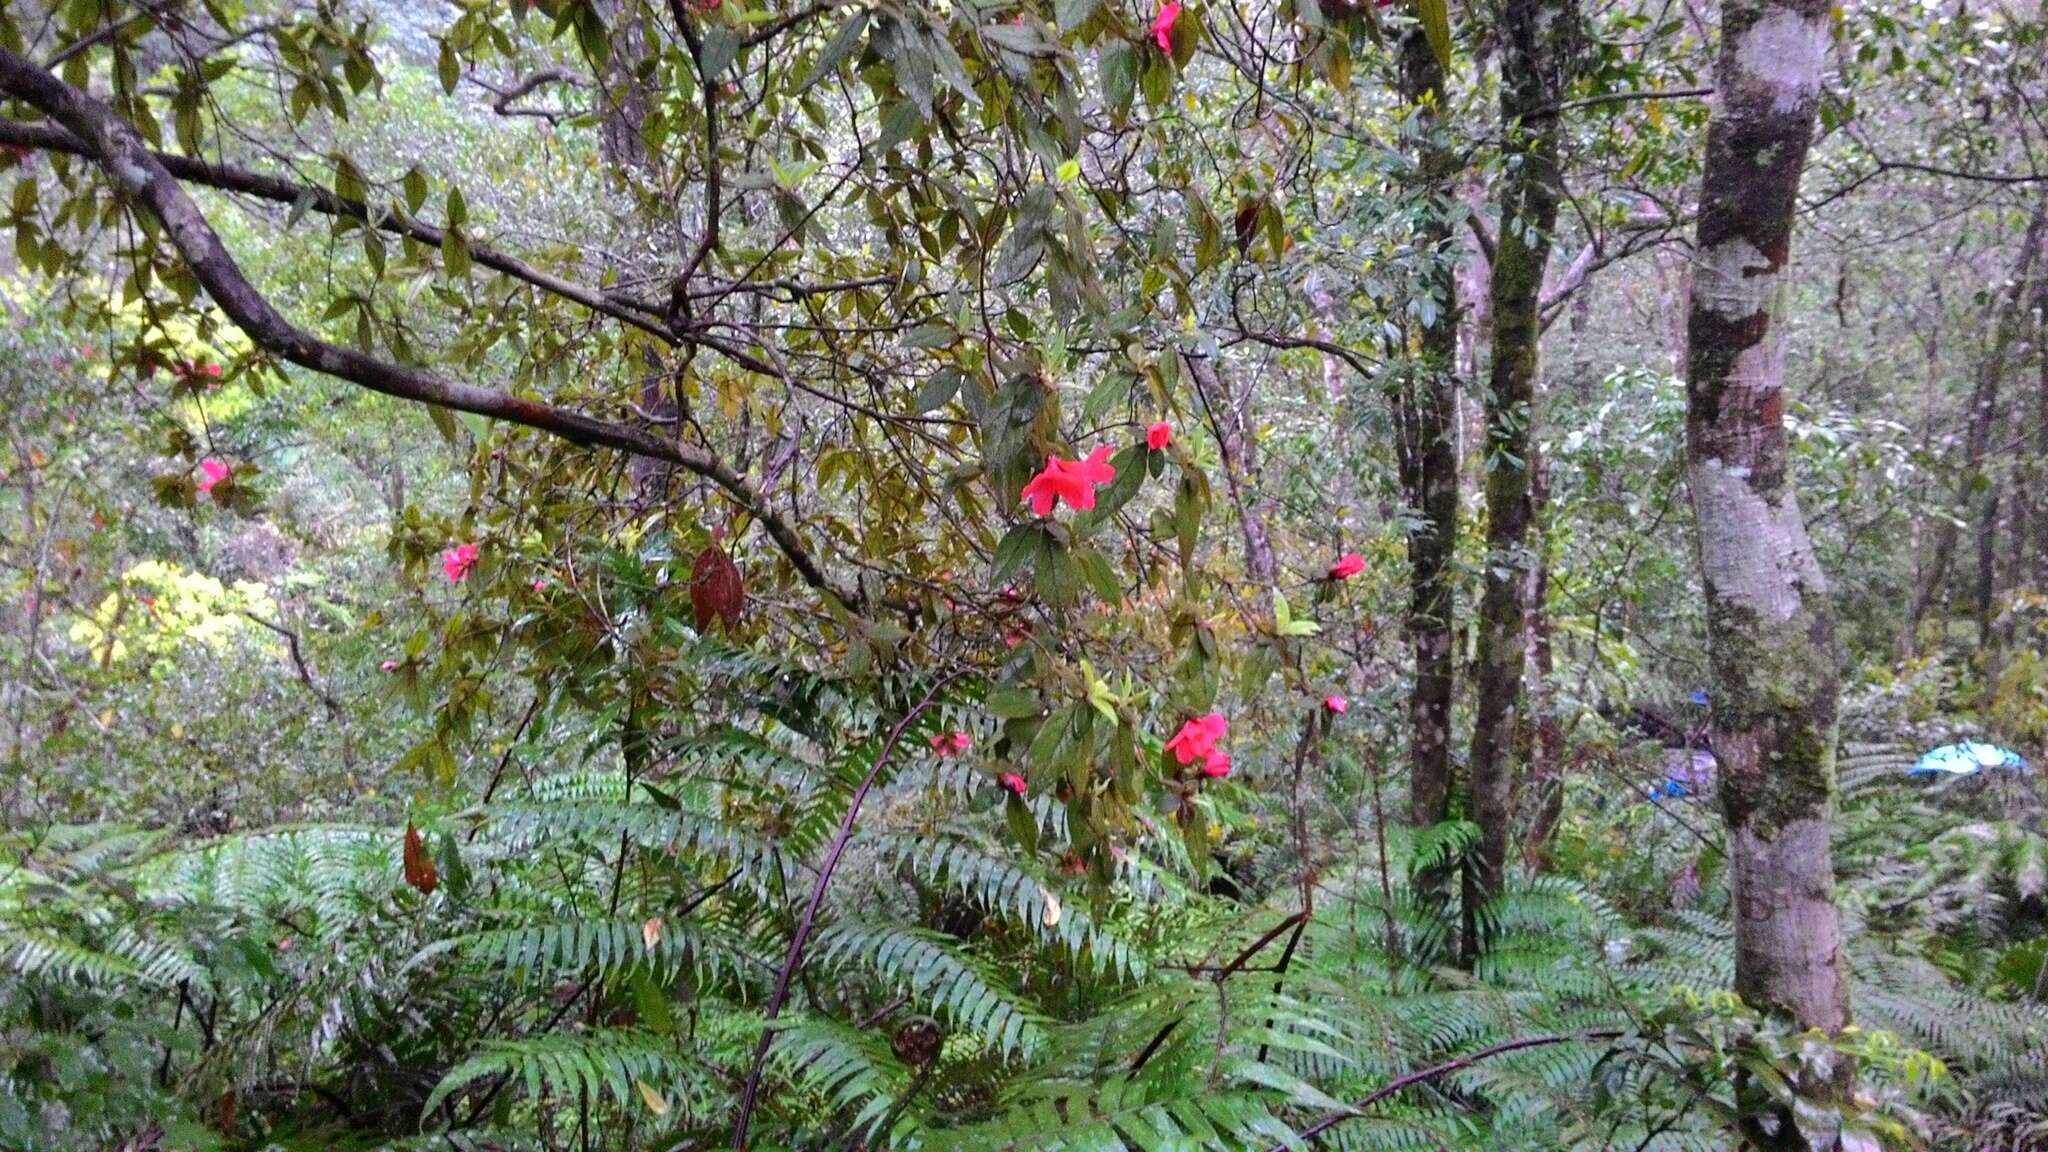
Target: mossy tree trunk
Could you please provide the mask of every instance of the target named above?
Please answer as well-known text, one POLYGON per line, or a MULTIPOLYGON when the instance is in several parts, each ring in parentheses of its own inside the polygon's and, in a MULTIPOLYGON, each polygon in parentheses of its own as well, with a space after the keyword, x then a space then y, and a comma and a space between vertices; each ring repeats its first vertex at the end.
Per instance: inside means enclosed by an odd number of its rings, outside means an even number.
MULTIPOLYGON (((1469 897, 1482 902, 1499 892, 1508 858, 1511 822, 1511 763, 1524 691, 1525 650, 1531 565, 1530 528, 1536 517, 1532 495, 1542 290, 1563 188, 1558 156, 1561 108, 1573 70, 1578 20, 1576 0, 1503 0, 1494 6, 1495 31, 1500 50, 1501 107, 1505 136, 1500 182, 1499 225, 1491 274, 1492 351, 1487 407, 1486 481, 1487 567, 1479 621, 1476 716, 1471 747, 1472 813, 1482 836, 1469 897)), ((1468 938, 1465 953, 1470 956, 1478 943, 1468 938)))
POLYGON ((1419 30, 1408 33, 1401 47, 1402 96, 1416 109, 1416 171, 1421 193, 1430 201, 1419 246, 1433 255, 1428 290, 1437 307, 1419 335, 1420 354, 1412 372, 1400 374, 1388 390, 1397 438, 1398 471, 1404 494, 1418 525, 1407 540, 1410 569, 1406 631, 1415 669, 1409 701, 1410 819, 1417 825, 1435 824, 1448 816, 1452 780, 1449 725, 1453 690, 1454 556, 1459 512, 1458 465, 1455 440, 1458 315, 1454 234, 1456 160, 1434 135, 1446 83, 1441 65, 1419 30))
MULTIPOLYGON (((1688 318, 1687 474, 1705 594, 1712 666, 1713 733, 1735 911, 1736 991, 1750 1004, 1810 1027, 1837 1033, 1850 1019, 1827 823, 1833 783, 1838 687, 1833 614, 1826 585, 1796 501, 1783 416, 1784 345, 1780 314, 1798 186, 1815 121, 1827 37, 1827 0, 1725 0, 1717 70, 1717 103, 1709 127, 1688 318)), ((1749 1133, 1760 1148, 1803 1148, 1789 1119, 1776 1134, 1749 1133)))

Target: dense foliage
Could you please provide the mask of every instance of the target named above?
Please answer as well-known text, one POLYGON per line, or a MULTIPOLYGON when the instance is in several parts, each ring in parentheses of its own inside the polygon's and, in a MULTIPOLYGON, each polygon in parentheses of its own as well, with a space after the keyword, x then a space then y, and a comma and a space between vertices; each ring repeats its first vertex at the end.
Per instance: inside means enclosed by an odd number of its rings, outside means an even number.
POLYGON ((0 1148, 1608 1149, 2048 1148, 2048 818, 2038 771, 1910 776, 1926 748, 1983 738, 2048 765, 2048 207, 2039 173, 2048 19, 2021 6, 1662 0, 1127 3, 1120 0, 523 0, 402 6, 380 0, 0 0, 0 171, 15 245, 0 272, 5 513, 0 562, 0 1148), (1790 478, 1825 586, 1841 697, 1762 692, 1812 720, 1851 1027, 1733 996, 1746 900, 1728 865, 1732 786, 1707 767, 1746 730, 1687 485, 1702 413, 1685 380, 1707 130, 1740 68, 1797 79, 1800 55, 1722 54, 1722 25, 1766 10, 1824 28, 1790 263, 1773 267, 1790 478))

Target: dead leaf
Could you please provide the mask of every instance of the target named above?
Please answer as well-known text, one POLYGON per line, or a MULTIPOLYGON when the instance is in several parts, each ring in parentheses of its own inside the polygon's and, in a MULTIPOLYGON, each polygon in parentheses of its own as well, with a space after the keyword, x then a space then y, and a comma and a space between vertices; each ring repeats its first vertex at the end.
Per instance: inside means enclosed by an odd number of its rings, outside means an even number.
POLYGON ((1264 196, 1245 200, 1239 205, 1233 220, 1236 244, 1240 256, 1246 254, 1255 237, 1261 213, 1266 203, 1264 196))
POLYGON ((647 919, 642 926, 642 936, 646 948, 651 951, 658 945, 664 924, 663 917, 655 916, 647 919))
POLYGON ((1056 896, 1049 890, 1041 889, 1041 893, 1044 903, 1044 909, 1041 917, 1043 926, 1049 929, 1058 927, 1062 916, 1062 907, 1056 896))
POLYGON ((667 1101, 659 1092, 643 1080, 635 1079, 634 1084, 643 1102, 651 1113, 657 1116, 665 1115, 669 1108, 667 1101))
POLYGON ((729 555, 716 542, 708 545, 698 554, 693 564, 690 581, 690 598, 699 632, 707 630, 713 619, 721 620, 728 629, 738 627, 745 602, 745 590, 741 573, 729 555))
POLYGON ((436 889, 438 881, 434 864, 415 826, 409 821, 404 836, 402 860, 404 878, 407 884, 424 895, 429 895, 436 889))

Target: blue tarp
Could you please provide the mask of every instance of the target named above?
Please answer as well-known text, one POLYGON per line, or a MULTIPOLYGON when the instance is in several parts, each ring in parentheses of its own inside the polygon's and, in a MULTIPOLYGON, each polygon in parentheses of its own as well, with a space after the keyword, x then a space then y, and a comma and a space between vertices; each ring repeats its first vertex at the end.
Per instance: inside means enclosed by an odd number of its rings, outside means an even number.
POLYGON ((1935 748, 1924 754, 1908 772, 1913 775, 1944 775, 1959 776, 1973 774, 1985 768, 2005 768, 2023 772, 2030 771, 2030 766, 2024 758, 2012 750, 1984 743, 1966 741, 1935 748))

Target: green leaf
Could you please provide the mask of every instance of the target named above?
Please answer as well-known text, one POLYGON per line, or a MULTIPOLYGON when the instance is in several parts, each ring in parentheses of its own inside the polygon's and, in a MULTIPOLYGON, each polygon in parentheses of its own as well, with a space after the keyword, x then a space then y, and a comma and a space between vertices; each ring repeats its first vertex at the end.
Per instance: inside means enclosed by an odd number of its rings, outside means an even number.
POLYGON ((814 62, 796 89, 796 94, 800 95, 837 70, 853 53, 860 43, 870 20, 869 12, 863 10, 857 12, 842 25, 814 62))
POLYGON ((1413 0, 1417 16, 1422 26, 1426 38, 1441 68, 1448 74, 1451 68, 1452 42, 1447 0, 1413 0))
POLYGON ((460 67, 455 53, 448 40, 444 39, 440 41, 437 68, 437 75, 445 94, 452 95, 455 91, 460 78, 460 67))
POLYGON ((991 691, 986 700, 986 705, 991 713, 1002 720, 1022 719, 1038 716, 1042 710, 1042 705, 1037 694, 1027 689, 1014 687, 1003 687, 991 691))
POLYGON ((958 371, 949 367, 935 372, 918 391, 914 403, 914 411, 920 414, 931 412, 946 406, 957 395, 962 379, 958 371))
POLYGON ((1098 70, 1103 90, 1105 103, 1115 120, 1121 122, 1125 117, 1135 96, 1137 81, 1137 60, 1132 45, 1121 40, 1108 43, 1098 54, 1098 70))
POLYGON ((1020 525, 1010 531, 997 546, 993 559, 992 581, 997 584, 1004 584, 1034 558, 1044 537, 1043 527, 1035 522, 1020 525))
POLYGON ((1059 32, 1063 34, 1071 33, 1089 19, 1099 7, 1100 0, 1055 0, 1054 8, 1055 22, 1059 32))
POLYGON ((741 45, 737 32, 721 25, 705 30, 700 57, 700 68, 705 82, 716 84, 723 73, 737 58, 741 45))
POLYGON ((457 229, 449 228, 443 232, 441 251, 444 264, 450 276, 458 278, 466 277, 473 265, 466 241, 457 229))
POLYGON ((1005 791, 1005 819, 1010 833, 1027 855, 1035 855, 1038 847, 1038 825, 1027 802, 1021 796, 1005 791))
POLYGON ((409 169, 400 181, 408 211, 416 214, 426 201, 429 190, 425 175, 416 166, 409 169))

